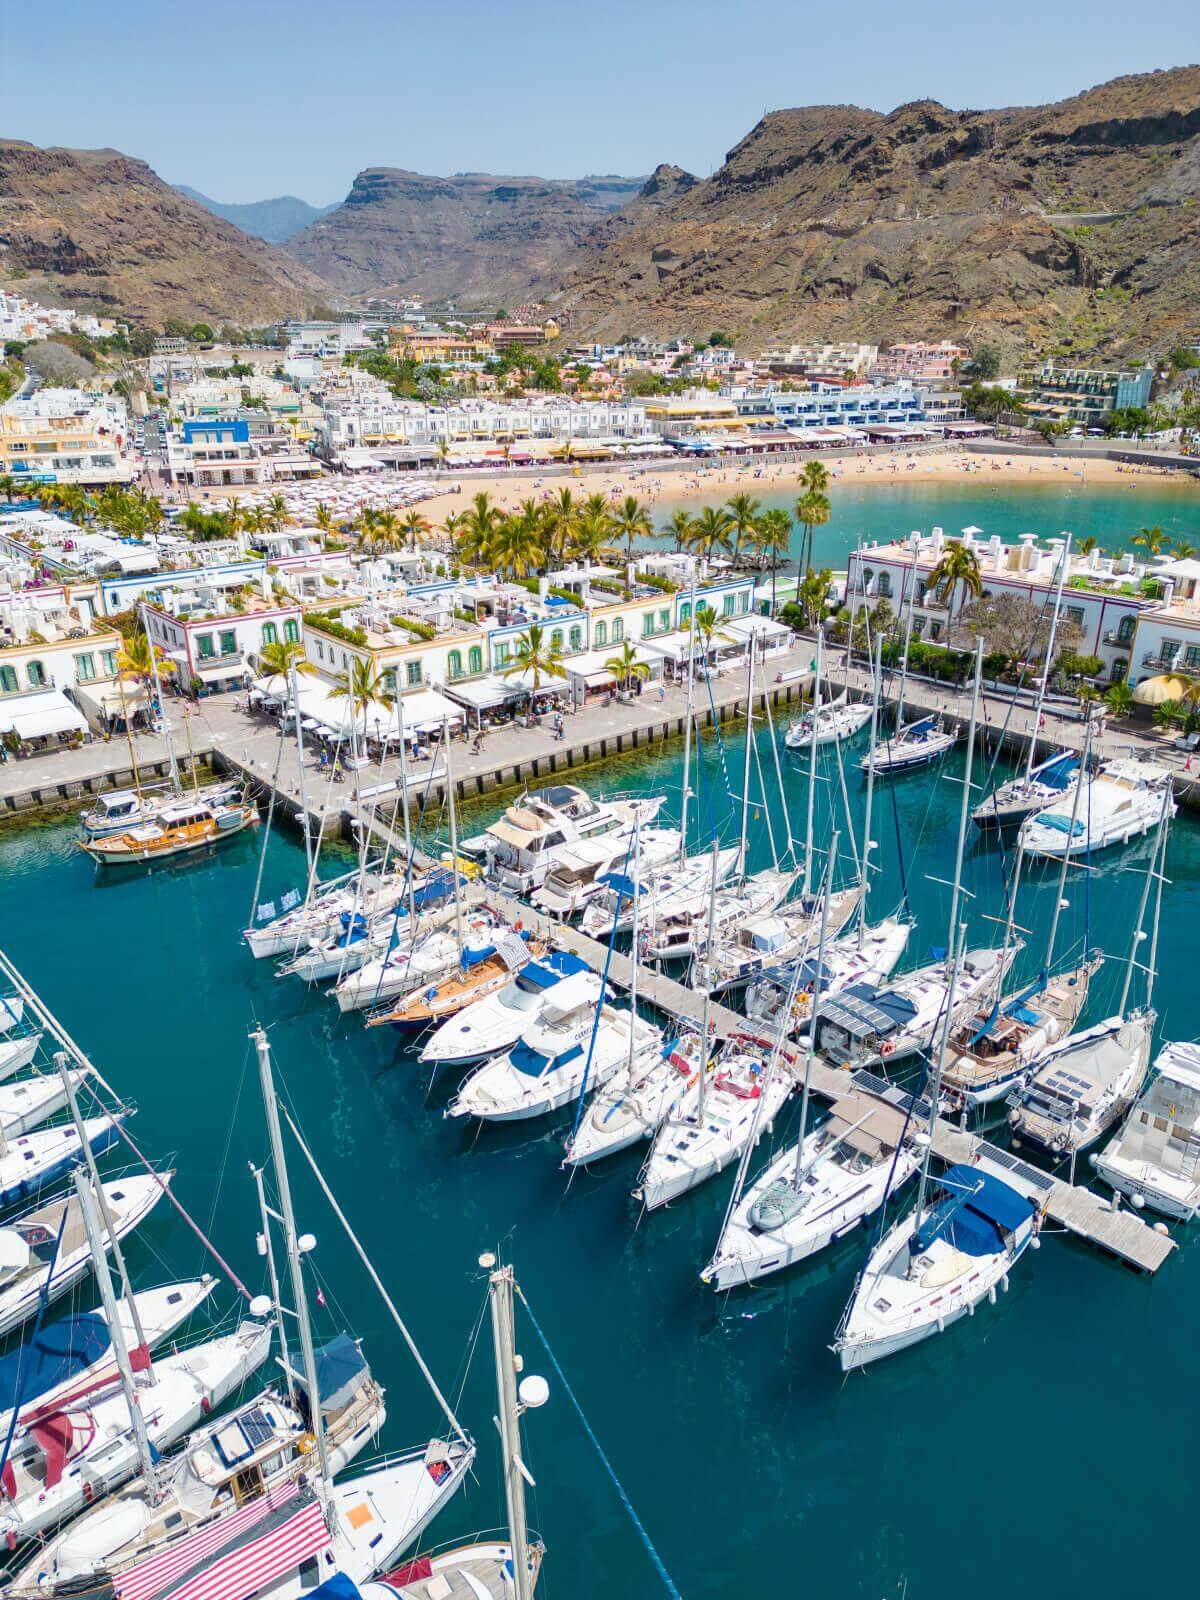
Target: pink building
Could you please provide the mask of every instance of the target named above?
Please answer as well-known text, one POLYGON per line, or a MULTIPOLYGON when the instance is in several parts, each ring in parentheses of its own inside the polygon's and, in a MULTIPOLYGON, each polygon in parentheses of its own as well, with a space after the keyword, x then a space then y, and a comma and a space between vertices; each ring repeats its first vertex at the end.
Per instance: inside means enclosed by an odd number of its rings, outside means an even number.
POLYGON ((920 342, 895 344, 881 353, 871 375, 880 380, 906 379, 915 383, 948 382, 953 380, 953 363, 966 355, 965 349, 947 340, 935 344, 920 342))

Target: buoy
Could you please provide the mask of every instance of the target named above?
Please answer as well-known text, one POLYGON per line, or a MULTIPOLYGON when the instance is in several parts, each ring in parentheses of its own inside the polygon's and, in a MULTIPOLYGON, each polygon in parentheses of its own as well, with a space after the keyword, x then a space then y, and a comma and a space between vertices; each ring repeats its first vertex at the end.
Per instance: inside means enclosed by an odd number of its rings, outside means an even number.
POLYGON ((1169 1230, 1165 1222, 1160 1221, 1153 1224, 1153 1231, 1163 1236, 1169 1236, 1169 1230))

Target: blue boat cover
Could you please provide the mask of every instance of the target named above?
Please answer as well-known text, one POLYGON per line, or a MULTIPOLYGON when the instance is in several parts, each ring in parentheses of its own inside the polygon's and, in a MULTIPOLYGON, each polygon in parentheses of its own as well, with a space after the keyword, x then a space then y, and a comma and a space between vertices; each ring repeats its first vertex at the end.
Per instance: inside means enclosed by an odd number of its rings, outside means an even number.
POLYGON ((584 1054, 582 1045, 573 1045, 555 1057, 551 1057, 520 1040, 511 1050, 509 1059, 513 1067, 525 1075, 536 1078, 566 1065, 584 1054))
POLYGON ((1003 1244, 1004 1237, 1029 1221, 1033 1209, 1032 1202, 998 1179, 978 1168, 957 1164, 950 1168, 939 1181, 948 1196, 934 1207, 914 1236, 914 1249, 925 1250, 939 1237, 944 1237, 965 1254, 976 1256, 995 1253, 1003 1244))
POLYGON ((24 1344, 0 1357, 0 1411, 27 1404, 60 1383, 82 1372, 106 1354, 111 1343, 107 1324, 98 1310, 67 1317, 41 1328, 36 1337, 28 1337, 24 1344))
POLYGON ((431 872, 422 882, 414 887, 412 898, 415 906, 419 908, 437 903, 448 898, 453 894, 455 886, 455 874, 449 870, 431 872))
POLYGON ((935 716, 929 716, 911 724, 903 730, 902 739, 906 741, 911 738, 924 737, 934 730, 935 716))
POLYGON ((323 1411, 336 1411, 344 1405, 369 1377, 369 1368, 356 1342, 344 1331, 315 1352, 317 1384, 323 1411))
POLYGON ((361 1600, 361 1592, 351 1579, 345 1574, 337 1573, 310 1593, 309 1600, 361 1600))
POLYGON ((1044 785, 1059 790, 1066 789, 1079 767, 1079 757, 1072 752, 1060 752, 1035 769, 1031 775, 1044 785))
POLYGON ((1078 837, 1084 834, 1086 830, 1083 822, 1076 819, 1073 825, 1070 817, 1048 812, 1043 812, 1037 818, 1038 822, 1051 829, 1073 837, 1078 837))
POLYGON ((633 899, 637 893, 637 887, 632 878, 625 874, 614 872, 610 872, 603 875, 599 881, 614 888, 623 899, 633 899))
POLYGON ((461 965, 463 969, 468 971, 476 965, 480 964, 495 953, 495 945, 490 943, 473 948, 469 947, 463 947, 461 958, 461 965))

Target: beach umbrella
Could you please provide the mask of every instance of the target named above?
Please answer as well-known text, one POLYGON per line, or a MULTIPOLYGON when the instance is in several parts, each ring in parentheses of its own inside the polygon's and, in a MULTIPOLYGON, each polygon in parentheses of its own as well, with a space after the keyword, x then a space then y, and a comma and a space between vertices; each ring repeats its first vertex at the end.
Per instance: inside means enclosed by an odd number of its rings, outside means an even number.
POLYGON ((1138 704, 1150 707, 1154 707, 1169 701, 1181 699, 1190 686, 1188 680, 1172 674, 1163 674, 1141 681, 1133 691, 1133 700, 1138 704))

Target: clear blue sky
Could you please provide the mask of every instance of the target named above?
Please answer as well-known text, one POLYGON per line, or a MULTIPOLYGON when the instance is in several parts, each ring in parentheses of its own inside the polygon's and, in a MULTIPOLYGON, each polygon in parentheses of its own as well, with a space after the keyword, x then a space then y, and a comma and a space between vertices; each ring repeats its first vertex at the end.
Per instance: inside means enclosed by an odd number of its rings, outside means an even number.
POLYGON ((451 0, 415 5, 408 0, 138 0, 60 0, 48 10, 28 0, 0 0, 3 135, 44 144, 116 148, 148 160, 168 181, 188 183, 222 201, 251 200, 291 192, 318 204, 341 198, 363 166, 393 165, 436 174, 468 169, 565 177, 598 172, 642 173, 667 160, 706 175, 767 108, 848 101, 883 110, 929 96, 956 108, 1035 103, 1060 98, 1117 75, 1186 63, 1200 55, 1196 0, 1156 0, 1152 5, 1079 5, 1078 0, 942 3, 861 0, 857 6, 792 1, 608 0, 589 6, 576 0, 451 0))

